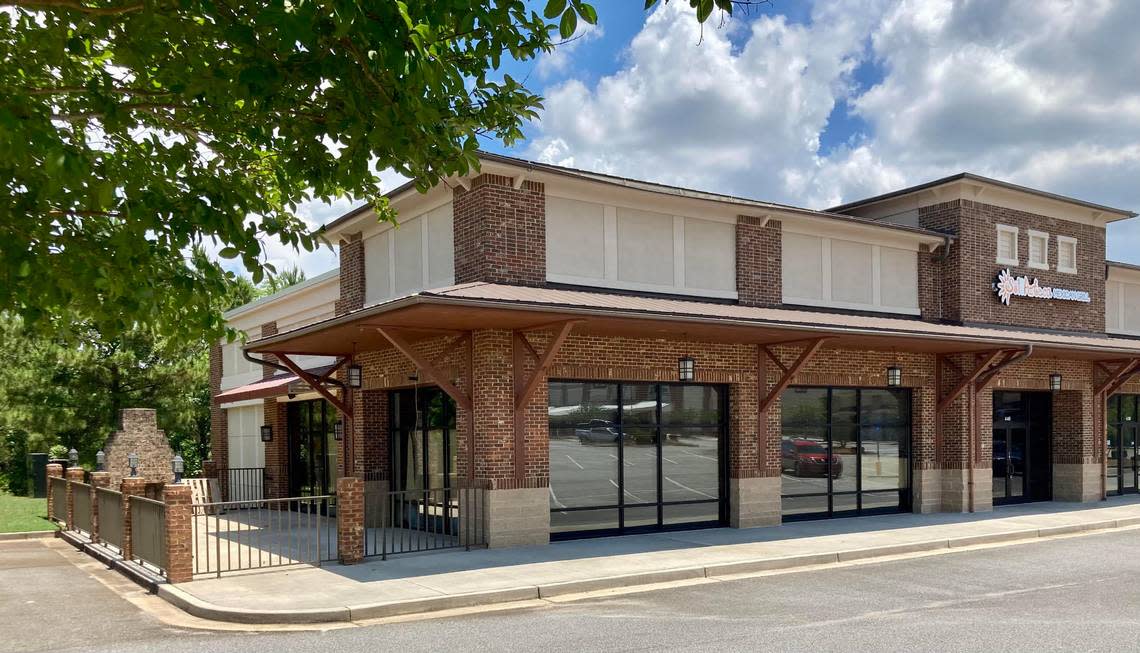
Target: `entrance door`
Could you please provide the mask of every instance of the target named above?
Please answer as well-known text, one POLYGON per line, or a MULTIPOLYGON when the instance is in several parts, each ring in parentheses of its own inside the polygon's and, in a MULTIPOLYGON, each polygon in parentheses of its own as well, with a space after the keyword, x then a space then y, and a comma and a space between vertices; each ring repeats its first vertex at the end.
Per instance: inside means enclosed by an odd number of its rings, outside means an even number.
POLYGON ((1044 393, 998 391, 994 393, 992 464, 993 502, 998 504, 1051 499, 1051 474, 1052 468, 1050 450, 1051 428, 1051 395, 1044 393))
POLYGON ((317 400, 290 402, 287 406, 287 419, 289 438, 290 472, 289 476, 290 496, 314 496, 329 495, 335 492, 336 481, 339 476, 339 459, 334 426, 338 417, 335 408, 325 400, 317 400))
POLYGON ((453 400, 438 387, 396 390, 390 394, 390 444, 393 511, 402 527, 425 532, 451 534, 458 530, 458 513, 454 495, 457 449, 456 408, 453 400))
POLYGON ((1107 489, 1109 493, 1120 494, 1135 493, 1140 485, 1140 457, 1140 395, 1117 395, 1110 398, 1108 404, 1108 438, 1107 489))

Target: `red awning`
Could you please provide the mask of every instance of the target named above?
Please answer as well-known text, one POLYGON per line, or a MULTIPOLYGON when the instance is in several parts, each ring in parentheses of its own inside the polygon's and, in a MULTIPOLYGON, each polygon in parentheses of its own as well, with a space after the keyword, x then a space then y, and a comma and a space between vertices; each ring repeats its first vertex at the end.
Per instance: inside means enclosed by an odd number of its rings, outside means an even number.
POLYGON ((287 393, 288 385, 300 381, 299 377, 290 374, 278 376, 252 383, 232 388, 221 392, 214 396, 218 401, 224 403, 254 399, 275 397, 287 393))

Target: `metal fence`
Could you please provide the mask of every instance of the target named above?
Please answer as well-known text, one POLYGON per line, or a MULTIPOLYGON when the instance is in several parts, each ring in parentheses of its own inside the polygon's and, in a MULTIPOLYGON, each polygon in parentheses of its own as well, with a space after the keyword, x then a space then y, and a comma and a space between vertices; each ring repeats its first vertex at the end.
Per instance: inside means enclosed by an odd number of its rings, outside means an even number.
POLYGON ((66 495, 67 489, 67 481, 59 477, 48 477, 49 485, 49 489, 52 499, 52 514, 48 516, 55 521, 62 524, 66 523, 67 515, 67 500, 66 495))
POLYGON ((217 576, 228 572, 303 564, 319 564, 337 559, 337 518, 330 516, 334 495, 273 499, 265 499, 259 502, 237 501, 201 503, 192 505, 194 574, 213 574, 217 576))
POLYGON ((266 469, 262 467, 250 467, 248 468, 231 468, 219 469, 217 473, 222 500, 226 502, 247 501, 260 501, 266 497, 266 469))
POLYGON ((77 482, 71 482, 73 499, 73 519, 72 528, 87 535, 93 534, 94 530, 92 515, 92 509, 93 489, 91 485, 77 482))
POLYGON ((123 521, 122 496, 120 492, 104 488, 95 487, 95 500, 98 506, 98 516, 97 531, 95 535, 99 542, 121 550, 122 546, 123 521))
POLYGON ((390 492, 366 485, 364 496, 365 530, 364 555, 368 557, 378 556, 385 559, 390 555, 486 545, 486 489, 474 487, 414 490, 390 492))
POLYGON ((139 496, 130 496, 129 501, 131 524, 131 553, 133 560, 152 566, 162 573, 166 566, 166 555, 164 538, 165 532, 165 503, 139 496))

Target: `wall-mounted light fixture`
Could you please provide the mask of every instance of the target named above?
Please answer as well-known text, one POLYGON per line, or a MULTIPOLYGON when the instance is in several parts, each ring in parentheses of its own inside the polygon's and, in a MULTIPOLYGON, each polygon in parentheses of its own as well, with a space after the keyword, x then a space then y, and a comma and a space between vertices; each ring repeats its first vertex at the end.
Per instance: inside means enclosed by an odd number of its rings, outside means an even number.
POLYGON ((1049 378, 1049 386, 1051 391, 1056 392, 1060 391, 1062 388, 1062 384, 1063 378, 1061 374, 1057 373, 1052 373, 1049 378))
POLYGON ((260 436, 262 442, 271 442, 273 435, 273 429, 272 425, 267 424, 260 427, 260 436))
POLYGON ((362 388, 362 367, 359 365, 354 363, 347 367, 347 383, 350 388, 357 389, 362 388))
POLYGON ((334 438, 336 441, 340 441, 343 439, 344 429, 344 424, 342 419, 338 419, 334 424, 334 438))
POLYGON ((896 365, 892 365, 887 368, 887 385, 890 387, 900 387, 902 384, 902 368, 896 365))
POLYGON ((135 477, 138 475, 139 459, 139 455, 135 452, 128 453, 127 459, 131 477, 135 477))
POLYGON ((695 360, 690 356, 686 355, 678 360, 678 377, 680 381, 693 381, 695 377, 695 360))

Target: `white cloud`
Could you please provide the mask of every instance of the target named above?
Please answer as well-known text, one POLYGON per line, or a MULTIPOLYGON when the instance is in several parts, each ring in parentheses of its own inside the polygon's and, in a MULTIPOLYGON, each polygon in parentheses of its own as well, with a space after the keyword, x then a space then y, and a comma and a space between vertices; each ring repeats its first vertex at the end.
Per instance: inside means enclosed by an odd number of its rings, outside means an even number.
MULTIPOLYGON (((573 79, 546 89, 546 109, 528 153, 541 160, 819 208, 966 170, 1128 209, 1140 204, 1140 43, 1130 33, 1140 21, 1140 2, 1103 0, 1077 3, 1066 0, 905 0, 897 2, 817 0, 806 26, 775 17, 730 21, 730 30, 739 30, 730 43, 726 31, 705 27, 703 39, 686 3, 674 2, 656 9, 629 46, 623 68, 589 86, 573 79), (818 146, 832 108, 843 99, 868 126, 869 132, 824 155, 818 146), (853 71, 867 61, 883 71, 883 80, 869 89, 854 89, 853 71)), ((1121 225, 1110 230, 1110 256, 1140 262, 1140 227, 1121 225)))
POLYGON ((604 34, 604 30, 600 24, 592 25, 580 20, 572 37, 556 47, 550 52, 544 53, 538 57, 535 70, 539 77, 545 79, 566 72, 572 63, 575 52, 584 44, 600 39, 604 34))

